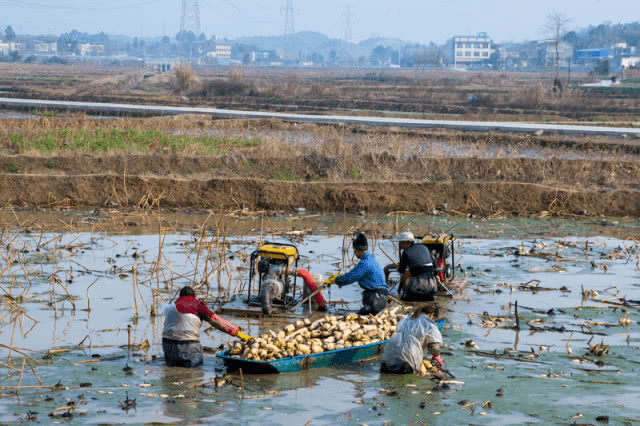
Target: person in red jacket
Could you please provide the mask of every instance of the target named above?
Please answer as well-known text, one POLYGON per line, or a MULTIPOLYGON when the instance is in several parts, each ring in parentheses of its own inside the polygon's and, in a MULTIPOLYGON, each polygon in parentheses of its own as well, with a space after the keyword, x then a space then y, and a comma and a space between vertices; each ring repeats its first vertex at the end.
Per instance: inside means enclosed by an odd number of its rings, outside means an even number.
POLYGON ((209 309, 204 302, 196 299, 194 289, 188 285, 181 289, 178 300, 165 308, 165 315, 162 344, 166 363, 168 366, 195 367, 203 363, 203 349, 200 343, 200 328, 202 321, 207 321, 214 327, 232 336, 247 340, 251 337, 239 331, 239 327, 221 318, 209 309))

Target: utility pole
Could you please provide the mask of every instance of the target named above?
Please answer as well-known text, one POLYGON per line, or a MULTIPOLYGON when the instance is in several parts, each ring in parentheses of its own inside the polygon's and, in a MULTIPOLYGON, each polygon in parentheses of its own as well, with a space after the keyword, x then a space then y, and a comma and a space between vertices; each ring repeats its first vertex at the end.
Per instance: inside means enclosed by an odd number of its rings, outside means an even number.
POLYGON ((287 0, 286 13, 284 36, 289 36, 294 34, 294 28, 293 11, 292 0, 287 0))
POLYGON ((350 10, 351 6, 347 4, 346 8, 345 19, 345 42, 349 43, 350 42, 352 37, 351 30, 351 20, 352 14, 350 10))
POLYGON ((293 9, 292 0, 287 0, 287 4, 285 8, 285 25, 284 32, 286 49, 285 58, 285 62, 289 62, 294 55, 294 41, 293 37, 294 33, 294 24, 293 9))
MULTIPOLYGON (((197 45, 201 33, 200 28, 199 7, 198 0, 182 0, 182 9, 180 31, 181 32, 186 35, 186 32, 190 31, 195 34, 196 40, 193 42, 197 45)), ((190 57, 191 60, 191 52, 193 47, 193 43, 189 43, 190 57)))
POLYGON ((340 50, 339 55, 340 61, 344 66, 347 48, 346 45, 351 42, 351 17, 353 16, 350 10, 351 6, 348 5, 345 7, 346 11, 343 15, 345 18, 345 33, 344 40, 340 44, 340 50))

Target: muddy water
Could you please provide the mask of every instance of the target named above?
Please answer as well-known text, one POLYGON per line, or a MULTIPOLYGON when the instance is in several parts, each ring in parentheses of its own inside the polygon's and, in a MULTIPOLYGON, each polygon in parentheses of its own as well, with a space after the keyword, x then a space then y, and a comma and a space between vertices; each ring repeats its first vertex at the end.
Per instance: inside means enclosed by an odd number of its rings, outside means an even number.
MULTIPOLYGON (((207 252, 192 232, 167 234, 115 235, 100 233, 28 233, 17 231, 3 235, 2 289, 16 298, 13 305, 4 295, 0 342, 30 355, 37 378, 26 364, 23 375, 3 365, 0 386, 30 386, 59 385, 57 389, 5 388, 0 396, 0 422, 14 422, 31 416, 43 423, 60 422, 78 424, 163 422, 168 423, 267 424, 407 424, 418 421, 428 424, 596 424, 607 416, 610 424, 623 424, 639 419, 637 374, 640 360, 637 301, 640 297, 638 225, 635 221, 594 219, 581 221, 429 219, 405 218, 416 228, 444 230, 454 228, 458 237, 456 248, 457 274, 467 284, 452 300, 442 299, 448 321, 443 332, 445 366, 456 376, 453 382, 441 385, 424 377, 380 375, 378 359, 334 368, 318 368, 295 374, 238 376, 216 386, 215 378, 224 376, 224 366, 210 353, 201 369, 168 368, 163 365, 161 343, 162 318, 150 316, 151 288, 167 303, 181 285, 202 279, 207 252), (11 307, 23 309, 25 314, 17 323, 6 315, 11 307), (601 343, 609 347, 604 356, 591 354, 588 347, 601 343), (126 349, 129 338, 134 346, 148 340, 150 349, 126 349), (624 296, 632 306, 613 309, 624 296), (515 303, 518 302, 519 332, 515 328, 515 303), (122 409, 126 399, 135 400, 135 407, 122 409), (159 278, 154 268, 160 254, 159 278), (45 354, 52 348, 69 351, 45 354), (582 290, 596 290, 584 298, 582 290), (77 408, 56 410, 77 403, 77 408), (628 316, 628 327, 619 322, 628 316)), ((323 275, 337 271, 351 262, 351 250, 343 257, 344 237, 334 232, 333 224, 327 222, 306 236, 274 234, 269 240, 295 243, 304 257, 300 265, 323 275)), ((220 277, 224 290, 242 299, 247 274, 246 259, 258 241, 258 233, 245 231, 228 235, 227 265, 220 277)), ((359 309, 360 293, 355 285, 325 293, 327 300, 345 302, 332 309, 359 309)), ((281 320, 225 317, 256 335, 281 326, 281 320)), ((397 252, 391 240, 382 238, 376 242, 375 256, 384 266, 397 252)), ((202 332, 202 343, 214 351, 233 339, 219 332, 202 332)), ((1 347, 0 362, 21 370, 24 355, 1 347)), ((219 264, 214 236, 207 236, 213 248, 209 253, 208 271, 219 264)), ((349 218, 367 228, 367 218, 349 218)), ((210 277, 217 287, 218 275, 214 272, 210 277)))

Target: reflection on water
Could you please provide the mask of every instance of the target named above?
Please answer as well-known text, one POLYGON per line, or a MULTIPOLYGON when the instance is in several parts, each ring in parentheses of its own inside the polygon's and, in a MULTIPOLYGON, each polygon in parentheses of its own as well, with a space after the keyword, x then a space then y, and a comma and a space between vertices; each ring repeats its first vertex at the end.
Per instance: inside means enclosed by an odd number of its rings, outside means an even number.
MULTIPOLYGON (((1 282, 5 312, 0 325, 1 360, 20 369, 24 356, 9 346, 31 355, 37 378, 27 366, 22 375, 8 368, 0 386, 52 385, 61 380, 64 390, 20 390, 20 396, 5 388, 0 398, 0 422, 22 419, 30 410, 39 412, 40 419, 83 394, 82 415, 69 419, 69 423, 104 422, 140 423, 149 421, 229 424, 277 424, 394 423, 460 424, 571 423, 578 412, 586 423, 595 423, 596 416, 609 415, 612 423, 640 417, 640 410, 635 402, 640 336, 635 315, 640 262, 637 240, 616 237, 636 228, 634 223, 619 223, 613 237, 591 235, 589 222, 563 221, 458 221, 456 251, 458 273, 467 283, 453 300, 441 299, 448 321, 443 331, 445 367, 454 372, 456 382, 443 386, 421 377, 380 375, 378 360, 351 365, 275 375, 234 376, 218 387, 215 380, 224 370, 213 354, 206 354, 202 369, 167 368, 163 363, 161 344, 162 318, 151 315, 151 306, 169 303, 178 288, 193 280, 202 281, 206 262, 209 272, 224 263, 223 288, 242 300, 248 276, 247 261, 257 239, 253 234, 229 237, 226 259, 195 243, 193 233, 166 234, 160 247, 158 235, 111 235, 86 233, 14 234, 6 241, 1 282), (597 357, 589 352, 595 342, 609 345, 608 355, 597 357), (124 411, 119 406, 126 395, 137 402, 135 409, 124 411), (73 349, 50 357, 38 352, 56 347, 73 349), (518 305, 520 331, 515 329, 515 301, 518 305), (151 345, 148 352, 136 349, 146 339, 151 345), (132 374, 124 374, 125 366, 132 366, 132 374), (627 327, 622 320, 628 315, 631 322, 627 327), (135 349, 126 350, 129 338, 135 349)), ((350 268, 351 250, 343 257, 343 236, 323 232, 296 239, 297 248, 304 257, 300 266, 323 275, 350 268)), ((281 327, 286 320, 228 317, 256 336, 281 327)), ((325 297, 331 301, 345 300, 356 311, 361 300, 358 286, 331 289, 325 297)), ((396 246, 390 239, 378 239, 374 255, 382 265, 390 262, 386 254, 397 256, 396 246)), ((234 339, 216 331, 202 334, 202 345, 215 349, 234 339)), ((212 296, 218 292, 216 273, 210 282, 212 296)), ((273 241, 287 242, 286 237, 274 236, 273 241)))

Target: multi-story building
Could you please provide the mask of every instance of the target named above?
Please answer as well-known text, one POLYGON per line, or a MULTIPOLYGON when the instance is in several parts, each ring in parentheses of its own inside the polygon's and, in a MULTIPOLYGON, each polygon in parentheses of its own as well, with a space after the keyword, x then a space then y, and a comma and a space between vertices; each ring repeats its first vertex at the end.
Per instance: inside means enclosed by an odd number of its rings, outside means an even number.
POLYGON ((23 48, 22 43, 18 42, 9 41, 7 42, 0 42, 0 54, 5 55, 7 55, 11 53, 9 52, 16 51, 21 51, 23 48))
POLYGON ((216 43, 216 51, 208 51, 207 56, 211 58, 222 59, 231 59, 231 54, 232 46, 229 44, 216 43))
POLYGON ((231 58, 231 54, 232 46, 229 44, 222 44, 218 43, 217 45, 216 43, 216 57, 220 59, 229 59, 231 58))
POLYGON ((85 56, 104 56, 105 51, 104 50, 104 45, 100 44, 92 44, 88 43, 86 44, 79 44, 78 47, 80 55, 85 56))
POLYGON ((542 40, 535 42, 533 48, 536 58, 537 64, 540 66, 563 65, 568 65, 573 57, 573 48, 570 44, 563 41, 547 40, 542 40), (558 64, 555 63, 557 58, 558 64))
POLYGON ((448 50, 449 63, 454 65, 455 67, 489 63, 493 51, 492 42, 486 33, 482 32, 475 36, 455 36, 447 41, 448 50))
POLYGON ((40 42, 36 42, 33 46, 34 46, 34 51, 38 53, 47 53, 56 54, 57 52, 57 42, 45 43, 40 42))

